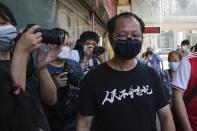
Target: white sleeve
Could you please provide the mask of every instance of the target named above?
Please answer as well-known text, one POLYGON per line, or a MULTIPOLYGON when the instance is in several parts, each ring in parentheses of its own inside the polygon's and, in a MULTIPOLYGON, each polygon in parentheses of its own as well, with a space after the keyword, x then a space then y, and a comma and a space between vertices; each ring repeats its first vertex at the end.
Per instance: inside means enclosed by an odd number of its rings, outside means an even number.
POLYGON ((185 91, 186 90, 190 79, 191 73, 191 65, 187 58, 183 57, 185 58, 182 58, 181 62, 176 72, 176 74, 172 81, 172 87, 175 88, 180 89, 185 91))

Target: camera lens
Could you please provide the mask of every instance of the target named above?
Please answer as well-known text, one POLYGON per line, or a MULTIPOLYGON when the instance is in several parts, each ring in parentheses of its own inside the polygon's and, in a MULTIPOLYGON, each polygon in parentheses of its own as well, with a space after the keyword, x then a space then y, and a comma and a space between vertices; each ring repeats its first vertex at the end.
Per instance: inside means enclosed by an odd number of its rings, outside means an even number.
POLYGON ((93 53, 93 54, 100 55, 104 53, 105 52, 105 48, 100 46, 94 46, 93 53))
POLYGON ((63 31, 57 30, 51 30, 45 29, 41 29, 39 30, 42 34, 43 41, 41 42, 46 43, 60 45, 64 44, 65 34, 63 31))
MULTIPOLYGON (((42 42, 48 44, 53 44, 60 45, 64 44, 65 37, 65 33, 64 31, 60 29, 56 30, 52 29, 45 29, 37 28, 34 33, 41 32, 42 34, 42 38, 43 38, 42 42)), ((26 28, 23 30, 23 34, 24 33, 28 30, 33 26, 37 24, 27 24, 26 28)), ((16 40, 15 38, 16 42, 20 37, 19 35, 16 40)))

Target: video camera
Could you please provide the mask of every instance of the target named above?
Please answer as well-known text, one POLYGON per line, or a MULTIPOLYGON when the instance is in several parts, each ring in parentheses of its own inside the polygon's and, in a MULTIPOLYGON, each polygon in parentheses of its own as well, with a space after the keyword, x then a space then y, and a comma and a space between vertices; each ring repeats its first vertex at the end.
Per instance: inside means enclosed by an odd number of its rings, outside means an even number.
MULTIPOLYGON (((64 44, 65 36, 65 32, 63 30, 59 29, 60 30, 56 29, 47 29, 37 28, 35 32, 34 33, 40 32, 42 35, 42 42, 47 44, 51 44, 60 45, 64 44)), ((32 26, 37 25, 35 24, 27 24, 26 28, 25 28, 21 34, 19 34, 15 40, 16 41, 20 38, 22 34, 29 30, 32 26)))

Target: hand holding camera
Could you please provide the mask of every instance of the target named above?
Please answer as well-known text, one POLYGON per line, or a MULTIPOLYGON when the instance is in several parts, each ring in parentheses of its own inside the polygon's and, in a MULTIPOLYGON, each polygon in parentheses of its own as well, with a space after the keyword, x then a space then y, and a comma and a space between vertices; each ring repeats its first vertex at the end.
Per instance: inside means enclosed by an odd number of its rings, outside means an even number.
POLYGON ((43 29, 38 26, 35 24, 27 24, 26 28, 17 36, 16 41, 21 37, 21 35, 28 31, 33 27, 35 26, 37 27, 34 31, 33 33, 35 34, 39 32, 42 34, 42 40, 41 42, 46 44, 51 43, 49 44, 62 45, 64 44, 65 37, 65 33, 64 30, 60 29, 61 28, 47 29, 43 29))
POLYGON ((38 27, 37 25, 36 25, 32 27, 27 31, 23 34, 21 36, 17 42, 16 45, 16 49, 24 55, 28 55, 40 47, 42 39, 42 34, 39 32, 35 33, 35 32, 38 27))
POLYGON ((84 46, 84 50, 87 56, 94 55, 98 56, 104 54, 105 50, 105 48, 101 46, 97 46, 89 45, 88 46, 84 46))
POLYGON ((55 85, 58 87, 56 88, 67 87, 67 85, 68 81, 67 83, 68 79, 67 76, 68 72, 64 72, 60 73, 57 73, 57 75, 54 75, 54 79, 55 85))
POLYGON ((42 69, 46 67, 46 65, 56 58, 61 49, 59 48, 62 48, 58 45, 62 45, 64 44, 65 34, 61 29, 55 29, 57 30, 51 29, 41 29, 38 25, 32 24, 28 24, 24 30, 19 34, 15 40, 17 44, 16 45, 17 52, 18 52, 28 57, 32 52, 38 49, 37 62, 37 67, 38 69, 42 69), (51 49, 47 52, 44 52, 39 49, 41 44, 41 42, 48 44, 53 44, 57 45, 57 46, 53 48, 51 45, 51 49))
POLYGON ((104 54, 99 54, 101 55, 97 55, 97 57, 100 63, 106 62, 105 61, 105 59, 104 54))

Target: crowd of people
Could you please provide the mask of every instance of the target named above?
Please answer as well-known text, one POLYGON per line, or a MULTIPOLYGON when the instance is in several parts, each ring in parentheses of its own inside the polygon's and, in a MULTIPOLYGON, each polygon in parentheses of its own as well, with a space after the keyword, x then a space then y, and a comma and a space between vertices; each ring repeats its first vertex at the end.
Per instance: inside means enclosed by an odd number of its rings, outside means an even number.
POLYGON ((176 49, 173 51, 169 52, 168 57, 168 65, 169 69, 163 69, 163 62, 159 55, 158 55, 152 51, 154 50, 150 47, 146 49, 148 50, 144 53, 139 61, 154 69, 159 73, 162 84, 165 91, 165 95, 167 98, 171 107, 171 109, 173 116, 176 128, 176 130, 180 131, 184 131, 189 130, 196 131, 196 115, 195 117, 196 111, 196 102, 195 104, 197 92, 196 85, 196 78, 195 80, 196 74, 195 65, 197 60, 196 58, 197 44, 196 44, 192 46, 191 45, 188 39, 186 39, 181 42, 181 47, 180 49, 176 49), (156 68, 153 61, 160 67, 156 68), (155 60, 154 58, 155 55, 155 60))
POLYGON ((54 28, 49 31, 63 34, 63 39, 52 35, 49 37, 45 36, 38 25, 33 25, 29 26, 17 33, 16 27, 17 21, 9 8, 0 2, 0 101, 2 105, 0 109, 0 130, 5 131, 157 131, 156 122, 156 113, 161 123, 161 131, 197 131, 197 68, 197 45, 190 48, 189 40, 182 41, 181 46, 181 51, 177 50, 170 52, 168 56, 169 69, 164 71, 162 60, 158 54, 154 53, 150 46, 140 59, 137 59, 143 45, 144 21, 135 14, 127 12, 114 16, 108 21, 107 26, 109 41, 114 52, 114 57, 107 61, 104 59, 105 48, 97 46, 100 40, 98 33, 91 31, 86 31, 81 34, 75 45, 71 42, 69 34, 66 30, 59 28, 54 28), (40 45, 44 42, 44 47, 40 45))

